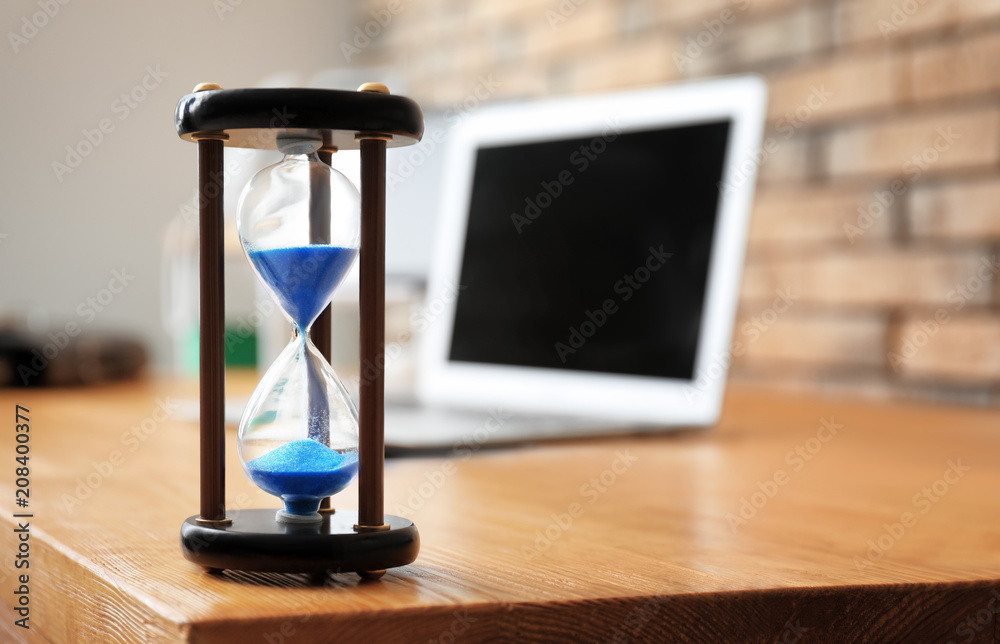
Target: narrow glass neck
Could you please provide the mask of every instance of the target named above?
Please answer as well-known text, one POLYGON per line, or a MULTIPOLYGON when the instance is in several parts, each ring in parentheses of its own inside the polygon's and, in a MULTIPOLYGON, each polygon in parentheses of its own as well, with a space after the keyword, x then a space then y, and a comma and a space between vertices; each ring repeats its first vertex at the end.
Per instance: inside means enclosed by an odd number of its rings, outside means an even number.
POLYGON ((298 325, 293 322, 292 325, 292 341, 298 343, 304 347, 309 338, 309 331, 312 323, 304 330, 300 329, 298 325))
POLYGON ((283 162, 320 162, 320 161, 317 151, 304 151, 300 152, 296 151, 294 152, 286 153, 283 158, 283 162))

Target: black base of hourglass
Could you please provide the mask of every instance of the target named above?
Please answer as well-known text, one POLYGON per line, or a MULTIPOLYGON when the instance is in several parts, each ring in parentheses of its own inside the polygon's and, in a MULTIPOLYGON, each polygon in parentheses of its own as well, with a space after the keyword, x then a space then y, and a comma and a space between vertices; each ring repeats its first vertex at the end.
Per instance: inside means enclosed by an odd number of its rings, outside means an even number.
POLYGON ((358 512, 341 510, 323 512, 323 522, 315 524, 288 524, 275 522, 276 509, 248 509, 229 514, 233 524, 219 527, 199 524, 196 516, 189 517, 181 527, 181 544, 185 558, 206 568, 264 572, 313 573, 341 573, 376 571, 410 564, 416 559, 419 548, 419 533, 412 522, 400 517, 384 515, 388 530, 357 532, 354 528, 358 521, 358 512))

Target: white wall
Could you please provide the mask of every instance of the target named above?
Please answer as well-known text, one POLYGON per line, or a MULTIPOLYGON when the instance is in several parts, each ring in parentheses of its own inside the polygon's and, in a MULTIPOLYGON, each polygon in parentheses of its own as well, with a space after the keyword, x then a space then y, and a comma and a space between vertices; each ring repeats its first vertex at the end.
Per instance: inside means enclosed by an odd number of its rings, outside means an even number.
POLYGON ((338 43, 354 27, 350 2, 237 0, 110 1, 6 0, 0 7, 0 98, 3 153, 0 165, 0 317, 23 321, 27 314, 36 327, 60 328, 72 320, 91 330, 128 330, 149 341, 156 365, 168 365, 168 342, 160 321, 161 247, 167 224, 193 195, 197 170, 196 146, 177 139, 172 116, 177 100, 201 81, 214 81, 226 87, 256 86, 277 75, 309 81, 317 72, 346 65, 338 43), (52 162, 66 163, 66 145, 76 146, 85 140, 82 130, 96 129, 104 118, 113 127, 76 168, 57 179, 52 162), (105 289, 115 269, 134 277, 106 308, 92 315, 86 301, 105 289), (41 11, 40 3, 59 9, 28 41, 12 45, 10 33, 21 34, 23 19, 41 11), (134 91, 137 97, 148 68, 163 72, 162 80, 145 79, 150 89, 134 109, 118 98, 134 91))

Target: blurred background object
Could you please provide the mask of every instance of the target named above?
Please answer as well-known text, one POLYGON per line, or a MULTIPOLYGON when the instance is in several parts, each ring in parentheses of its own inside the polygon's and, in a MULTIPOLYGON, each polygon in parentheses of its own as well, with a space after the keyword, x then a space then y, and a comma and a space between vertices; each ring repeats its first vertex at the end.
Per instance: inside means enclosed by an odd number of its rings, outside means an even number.
POLYGON ((104 336, 92 333, 76 335, 69 329, 41 335, 0 327, 0 388, 55 387, 98 384, 134 378, 141 375, 147 362, 146 349, 140 341, 119 336, 104 336))
MULTIPOLYGON (((818 388, 876 396, 909 395, 986 403, 998 401, 1000 358, 996 248, 1000 235, 1000 218, 993 213, 1000 194, 1000 109, 997 98, 1000 4, 954 0, 926 3, 885 0, 740 0, 734 1, 578 0, 297 2, 283 5, 224 0, 213 2, 59 4, 51 16, 35 2, 16 0, 0 8, 9 36, 2 69, 4 136, 10 153, 0 163, 4 198, 0 220, 1 315, 22 317, 38 310, 58 325, 72 319, 94 330, 130 330, 148 341, 154 366, 166 370, 176 355, 161 316, 161 249, 169 225, 194 198, 193 150, 177 142, 170 118, 176 99, 204 80, 228 87, 294 85, 357 87, 344 74, 391 69, 390 87, 419 101, 428 115, 426 140, 418 147, 389 154, 389 271, 419 287, 428 262, 441 148, 449 126, 484 103, 630 88, 731 73, 761 72, 772 89, 768 132, 759 157, 760 177, 735 340, 745 344, 731 377, 793 388, 818 388), (92 319, 80 315, 80 308, 123 269, 136 278, 92 319)), ((253 313, 252 303, 234 307, 237 316, 253 313)))

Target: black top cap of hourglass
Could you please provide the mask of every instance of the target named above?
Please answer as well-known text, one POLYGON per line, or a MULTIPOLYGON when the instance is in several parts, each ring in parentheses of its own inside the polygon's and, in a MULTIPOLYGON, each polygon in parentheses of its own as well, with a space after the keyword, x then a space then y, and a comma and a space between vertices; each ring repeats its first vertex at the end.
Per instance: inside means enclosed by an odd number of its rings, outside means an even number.
POLYGON ((335 147, 339 150, 358 149, 360 144, 355 135, 361 133, 392 135, 387 144, 390 148, 418 143, 423 133, 423 117, 419 105, 414 101, 403 96, 364 91, 297 88, 260 88, 256 89, 224 89, 200 91, 183 96, 176 107, 175 123, 178 134, 182 139, 194 141, 203 138, 222 138, 227 147, 275 149, 277 133, 306 136, 322 136, 324 147, 335 147))

